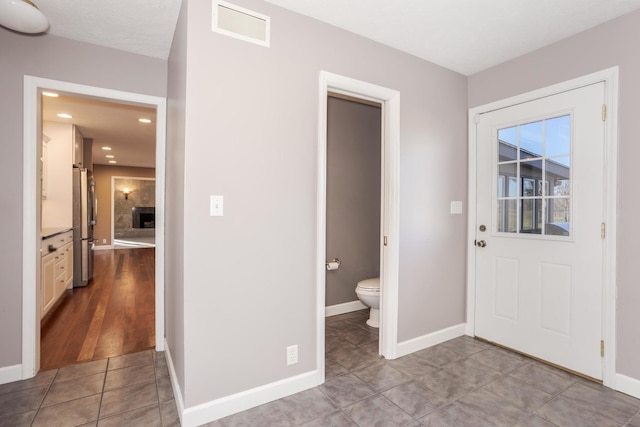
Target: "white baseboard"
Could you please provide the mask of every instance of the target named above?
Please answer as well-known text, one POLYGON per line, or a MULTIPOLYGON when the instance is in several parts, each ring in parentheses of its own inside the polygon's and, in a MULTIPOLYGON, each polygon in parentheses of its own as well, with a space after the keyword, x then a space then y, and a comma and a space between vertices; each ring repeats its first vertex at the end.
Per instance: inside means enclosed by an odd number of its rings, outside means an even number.
POLYGON ((424 349, 428 348, 449 340, 455 338, 465 335, 465 323, 461 324, 433 332, 429 334, 398 343, 396 351, 397 357, 401 357, 408 354, 424 349))
POLYGON ((17 364, 19 365, 14 365, 0 368, 0 384, 10 383, 15 381, 22 380, 22 364, 17 364))
POLYGON ((181 423, 184 427, 195 427, 284 397, 318 386, 325 381, 319 370, 313 371, 228 396, 189 408, 185 408, 181 390, 178 383, 168 344, 165 339, 165 353, 171 381, 181 423))
POLYGON ((636 379, 620 374, 616 374, 615 379, 615 390, 629 395, 636 398, 640 398, 640 380, 636 379))
POLYGON ((360 310, 368 308, 359 300, 354 301, 325 307, 325 317, 328 317, 360 310))
POLYGON ((114 249, 114 246, 112 245, 94 245, 93 249, 94 251, 99 250, 109 250, 114 249))

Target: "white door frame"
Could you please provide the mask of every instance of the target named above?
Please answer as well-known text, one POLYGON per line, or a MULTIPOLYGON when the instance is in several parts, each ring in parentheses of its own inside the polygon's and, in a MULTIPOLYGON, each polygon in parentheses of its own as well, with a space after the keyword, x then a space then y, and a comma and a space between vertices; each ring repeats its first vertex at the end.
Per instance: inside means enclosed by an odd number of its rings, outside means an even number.
POLYGON ((41 278, 40 247, 40 190, 39 186, 40 174, 38 166, 41 151, 39 134, 41 121, 39 89, 47 89, 151 106, 156 108, 156 227, 155 276, 155 330, 156 350, 160 351, 164 350, 164 322, 165 316, 164 287, 164 254, 165 168, 166 132, 166 99, 158 97, 30 76, 25 75, 24 80, 23 166, 23 250, 22 281, 23 293, 22 316, 22 379, 32 378, 39 371, 40 335, 40 320, 37 305, 37 288, 41 278))
POLYGON ((324 379, 325 341, 325 293, 326 219, 327 115, 327 100, 328 92, 335 92, 366 100, 382 103, 382 150, 384 162, 382 173, 384 180, 383 214, 381 224, 381 231, 387 238, 388 245, 383 248, 381 243, 381 252, 386 251, 382 259, 381 271, 382 281, 380 315, 380 354, 389 359, 397 358, 398 290, 399 262, 399 200, 400 92, 321 70, 319 89, 317 211, 317 248, 316 261, 317 273, 316 277, 317 321, 317 367, 324 379))
MULTIPOLYGON (((616 226, 617 148, 618 66, 530 92, 474 108, 469 109, 468 126, 469 131, 468 194, 469 211, 468 218, 468 235, 470 242, 476 234, 476 187, 476 121, 478 115, 545 97, 591 84, 604 81, 605 87, 606 116, 604 136, 605 152, 604 220, 606 224, 606 237, 604 242, 603 279, 603 338, 606 348, 603 360, 603 385, 615 389, 616 370, 615 366, 616 354, 616 277, 615 273, 616 257, 616 226)), ((475 305, 476 285, 475 280, 476 248, 469 242, 467 254, 467 275, 466 334, 474 337, 475 325, 475 305)))

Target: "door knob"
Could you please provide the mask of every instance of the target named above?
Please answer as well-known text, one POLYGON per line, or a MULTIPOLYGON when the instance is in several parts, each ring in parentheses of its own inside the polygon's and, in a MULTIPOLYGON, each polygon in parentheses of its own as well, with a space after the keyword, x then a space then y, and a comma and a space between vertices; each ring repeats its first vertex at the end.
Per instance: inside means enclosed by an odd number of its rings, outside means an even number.
POLYGON ((482 240, 478 240, 480 241, 476 241, 476 246, 483 248, 486 247, 487 244, 486 241, 482 240))

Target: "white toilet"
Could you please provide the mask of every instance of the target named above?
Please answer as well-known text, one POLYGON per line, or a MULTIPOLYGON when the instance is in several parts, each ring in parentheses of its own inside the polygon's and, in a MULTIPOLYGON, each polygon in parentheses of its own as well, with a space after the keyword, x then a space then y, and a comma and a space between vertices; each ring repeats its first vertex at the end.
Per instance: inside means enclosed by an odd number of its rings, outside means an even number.
POLYGON ((369 318, 366 323, 370 326, 375 328, 379 328, 380 288, 380 277, 364 279, 358 283, 355 291, 359 299, 362 303, 370 308, 369 318))

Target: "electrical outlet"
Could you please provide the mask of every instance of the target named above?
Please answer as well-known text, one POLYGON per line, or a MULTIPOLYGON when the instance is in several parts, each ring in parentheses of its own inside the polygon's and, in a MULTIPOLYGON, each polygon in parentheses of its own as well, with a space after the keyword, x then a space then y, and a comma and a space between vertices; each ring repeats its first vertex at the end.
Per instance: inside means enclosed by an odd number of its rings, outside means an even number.
POLYGON ((107 243, 107 239, 105 238, 103 238, 102 241, 103 244, 106 244, 107 243))
POLYGON ((286 351, 287 361, 287 366, 292 365, 298 363, 298 347, 297 345, 293 345, 288 347, 287 347, 286 351))

